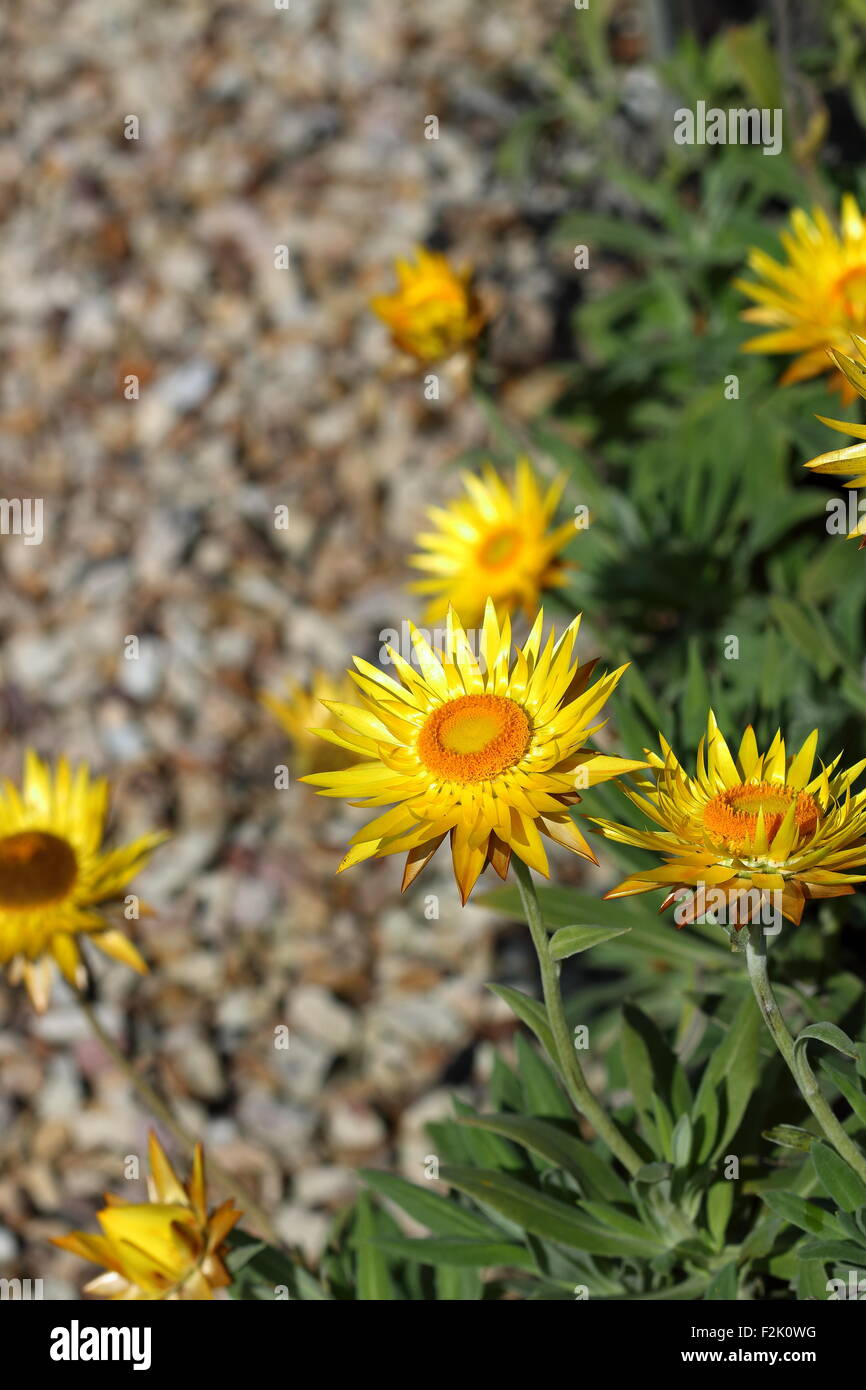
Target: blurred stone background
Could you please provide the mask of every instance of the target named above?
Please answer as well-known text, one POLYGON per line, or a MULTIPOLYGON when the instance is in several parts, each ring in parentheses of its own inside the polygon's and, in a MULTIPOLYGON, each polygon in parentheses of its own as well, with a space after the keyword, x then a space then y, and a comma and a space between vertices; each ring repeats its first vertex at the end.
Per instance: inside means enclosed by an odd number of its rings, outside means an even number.
MULTIPOLYGON (((284 1237, 316 1255, 332 1212, 355 1191, 354 1165, 388 1163, 418 1177, 424 1124, 485 1072, 491 1045, 513 1027, 483 981, 530 982, 521 934, 477 906, 462 911, 443 864, 401 902, 397 862, 371 863, 338 880, 332 874, 359 815, 300 786, 276 792, 273 768, 288 758, 285 738, 257 696, 320 665, 338 673, 355 650, 376 659, 379 632, 416 611, 403 594, 405 556, 425 505, 455 488, 454 460, 488 441, 484 415, 468 394, 425 402, 421 374, 398 361, 366 301, 391 285, 391 259, 422 241, 473 264, 497 312, 486 353, 518 408, 544 386, 568 306, 542 229, 566 206, 570 143, 519 187, 501 174, 496 153, 515 120, 538 100, 547 51, 573 6, 532 0, 291 0, 287 11, 256 3, 21 0, 0 12, 0 493, 44 499, 44 543, 0 537, 0 773, 17 779, 24 747, 84 760, 111 777, 115 842, 159 826, 173 833, 136 885, 158 912, 136 929, 151 975, 96 961, 96 991, 104 1021, 151 1069, 190 1127, 261 1196, 284 1237), (140 637, 140 660, 123 660, 125 636, 140 637), (289 1025, 290 1050, 274 1049, 274 1027, 289 1025), (426 115, 440 117, 440 140, 424 140, 426 115), (289 246, 289 270, 274 269, 274 247, 289 246), (277 505, 290 507, 288 532, 273 527, 277 505), (439 894, 439 920, 423 915, 428 893, 439 894), (140 399, 123 398, 127 377, 140 379, 140 399), (139 139, 125 139, 128 116, 138 117, 139 139)), ((0 983, 0 1274, 43 1276, 47 1298, 75 1297, 88 1269, 46 1242, 72 1225, 92 1228, 101 1190, 120 1187, 123 1155, 141 1152, 148 1122, 60 984, 43 1018, 0 983)))

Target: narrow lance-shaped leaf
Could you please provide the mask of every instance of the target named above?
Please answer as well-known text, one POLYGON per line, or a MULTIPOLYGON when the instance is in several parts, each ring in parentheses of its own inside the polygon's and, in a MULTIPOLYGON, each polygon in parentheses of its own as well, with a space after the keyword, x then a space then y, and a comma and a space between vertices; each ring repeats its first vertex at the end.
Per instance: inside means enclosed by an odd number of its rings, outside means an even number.
POLYGON ((854 1171, 835 1151, 822 1142, 817 1142, 812 1147, 811 1154, 818 1177, 827 1192, 844 1212, 852 1212, 866 1206, 866 1185, 854 1171))

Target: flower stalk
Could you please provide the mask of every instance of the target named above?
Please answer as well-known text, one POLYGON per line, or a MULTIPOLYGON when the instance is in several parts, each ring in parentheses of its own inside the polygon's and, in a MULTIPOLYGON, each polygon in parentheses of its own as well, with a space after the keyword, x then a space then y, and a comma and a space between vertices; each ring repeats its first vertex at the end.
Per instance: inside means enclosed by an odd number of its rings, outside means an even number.
MULTIPOLYGON (((106 1052, 129 1081, 142 1103, 190 1155, 195 1156, 196 1142, 152 1086, 139 1072, 131 1060, 101 1023, 91 1003, 80 993, 76 993, 76 999, 92 1031, 106 1052)), ((233 1196, 249 1220, 270 1243, 282 1247, 283 1243, 277 1234, 268 1215, 242 1184, 209 1154, 207 1161, 209 1171, 219 1184, 233 1196)))
POLYGON ((543 994, 556 1054, 554 1058, 570 1099, 576 1110, 586 1118, 610 1149, 633 1177, 643 1165, 643 1161, 619 1130, 590 1090, 575 1050, 573 1039, 568 1027, 559 984, 559 966, 550 953, 548 935, 543 923, 536 889, 529 868, 515 855, 513 861, 522 904, 539 963, 543 994))
POLYGON ((792 1075, 801 1095, 829 1141, 840 1155, 866 1183, 866 1157, 841 1125, 821 1092, 813 1072, 805 1056, 798 1056, 793 1039, 784 1021, 773 991, 768 972, 766 937, 762 926, 757 922, 750 926, 746 949, 747 970, 755 998, 765 1023, 792 1075))

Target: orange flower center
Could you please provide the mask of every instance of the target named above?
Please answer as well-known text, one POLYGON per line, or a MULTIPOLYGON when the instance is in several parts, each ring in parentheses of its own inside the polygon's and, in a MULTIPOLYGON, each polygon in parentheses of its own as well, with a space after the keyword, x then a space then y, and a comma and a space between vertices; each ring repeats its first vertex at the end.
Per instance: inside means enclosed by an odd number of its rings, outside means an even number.
POLYGON ((50 833, 41 831, 24 831, 0 839, 0 909, 27 909, 60 901, 67 895, 77 877, 78 867, 76 855, 70 845, 64 840, 50 833))
POLYGON ((482 567, 489 569, 499 569, 512 562, 521 547, 522 537, 518 527, 503 526, 493 530, 485 538, 478 549, 478 560, 482 567))
POLYGON ((852 320, 861 321, 866 317, 866 265, 858 265, 851 268, 839 277, 834 288, 836 293, 843 302, 845 312, 852 320))
POLYGON ((462 782, 476 782, 492 777, 519 762, 529 742, 531 730, 526 714, 518 704, 506 697, 488 694, 460 696, 437 708, 428 716, 419 735, 418 752, 427 769, 444 779, 462 782))
POLYGON ((703 811, 703 824, 713 838, 736 852, 753 844, 759 814, 763 812, 764 827, 769 843, 782 824, 792 804, 796 804, 795 821, 800 834, 810 834, 815 828, 819 815, 819 806, 808 793, 778 784, 764 782, 731 788, 719 794, 706 804, 703 811))

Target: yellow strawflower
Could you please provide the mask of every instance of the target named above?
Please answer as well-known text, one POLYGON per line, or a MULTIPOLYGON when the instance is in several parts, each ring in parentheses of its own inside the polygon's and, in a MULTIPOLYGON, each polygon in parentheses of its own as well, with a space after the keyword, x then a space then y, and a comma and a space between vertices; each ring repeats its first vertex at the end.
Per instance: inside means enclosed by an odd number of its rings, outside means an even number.
POLYGON ((668 892, 660 910, 679 900, 678 926, 704 915, 705 889, 723 892, 734 923, 740 927, 756 916, 763 892, 777 892, 782 915, 798 924, 807 900, 847 895, 865 876, 851 872, 866 863, 866 792, 850 790, 866 765, 865 759, 846 770, 837 770, 840 758, 814 772, 818 734, 813 732, 794 755, 787 756, 784 741, 777 732, 767 752, 760 754, 752 727, 746 728, 735 759, 710 712, 706 737, 699 744, 695 776, 686 773, 665 739, 660 737, 662 756, 646 751, 656 777, 635 789, 622 786, 632 801, 660 829, 642 830, 601 819, 594 821, 609 839, 655 852, 665 858, 664 866, 635 871, 606 896, 616 898, 665 888, 668 892), (682 891, 697 889, 689 902, 682 891))
POLYGON ((230 1199, 209 1214, 207 1209, 203 1151, 197 1144, 189 1184, 182 1185, 154 1133, 149 1136, 150 1175, 148 1181, 149 1203, 129 1203, 106 1193, 107 1207, 98 1213, 102 1235, 75 1231, 52 1242, 106 1270, 85 1286, 85 1292, 117 1301, 203 1301, 212 1299, 213 1291, 232 1282, 223 1262, 225 1238, 242 1215, 230 1199))
POLYGON ((61 757, 53 773, 31 750, 25 756, 23 783, 20 789, 7 781, 0 789, 0 966, 8 965, 12 982, 24 981, 34 1006, 41 1011, 48 1006, 54 963, 70 983, 79 988, 86 981, 79 946, 85 937, 102 951, 144 973, 148 967, 131 941, 119 930, 109 924, 98 908, 121 895, 121 890, 146 863, 152 850, 167 837, 161 832, 146 834, 125 847, 105 852, 101 849, 109 788, 105 780, 91 781, 86 765, 74 769, 61 757))
MULTIPOLYGON (((866 442, 841 449, 829 451, 807 462, 804 466, 818 473, 836 476, 852 475, 844 485, 849 488, 856 489, 866 485, 866 442)), ((831 355, 841 373, 855 393, 866 399, 866 365, 845 353, 833 351, 831 355)), ((866 426, 819 416, 820 421, 833 429, 857 439, 866 441, 866 426)), ((866 547, 866 517, 861 517, 856 527, 849 534, 849 538, 862 537, 859 549, 866 547)), ((866 360, 866 339, 852 333, 852 343, 862 359, 866 360)))
MULTIPOLYGON (((757 303, 742 313, 743 320, 771 329, 743 345, 745 351, 760 353, 792 353, 797 355, 782 377, 782 385, 797 382, 833 369, 828 350, 845 351, 852 333, 866 332, 866 226, 855 198, 848 193, 842 198, 839 231, 820 207, 814 208, 810 217, 802 208, 791 213, 791 230, 780 235, 787 259, 783 264, 754 247, 749 254, 749 266, 759 278, 757 282, 738 280, 735 284, 757 303)), ((833 384, 847 402, 855 396, 844 373, 834 372, 833 384)))
POLYGON ((416 542, 422 548, 409 562, 429 576, 410 585, 411 591, 431 596, 424 615, 427 622, 438 621, 452 605, 471 626, 481 619, 488 595, 500 611, 524 610, 529 616, 537 610, 541 593, 560 582, 564 567, 557 557, 575 533, 573 524, 551 525, 565 482, 561 477, 543 490, 527 459, 519 459, 510 487, 489 464, 481 477, 463 473, 464 495, 445 508, 431 507, 427 513, 435 529, 417 535, 416 542))
POLYGON ((456 272, 444 255, 417 247, 414 263, 400 258, 395 264, 399 287, 393 294, 376 296, 369 306, 389 328, 394 343, 405 352, 423 361, 434 361, 448 357, 475 340, 483 328, 484 314, 471 286, 471 270, 456 272))
POLYGON ((568 812, 582 789, 647 764, 596 753, 585 744, 604 722, 595 718, 622 676, 625 666, 589 685, 595 661, 579 666, 573 655, 580 618, 574 620, 557 642, 553 632, 542 644, 543 615, 539 613, 528 639, 511 661, 511 621, 487 601, 478 660, 453 609, 447 616, 445 651, 435 652, 422 634, 409 623, 417 668, 388 648, 399 682, 357 656, 353 675, 364 705, 331 705, 347 729, 341 737, 327 731, 322 736, 353 751, 359 760, 345 771, 317 773, 306 778, 328 796, 348 798, 365 807, 390 807, 357 832, 338 872, 370 857, 407 853, 403 889, 412 883, 449 834, 454 873, 464 904, 483 869, 489 864, 504 879, 512 852, 541 874, 550 874, 542 835, 588 859, 595 858, 568 812))
POLYGON ((345 674, 337 678, 322 670, 315 672, 309 687, 293 679, 286 680, 284 695, 265 693, 261 698, 263 703, 277 719, 287 734, 294 750, 297 770, 304 774, 317 768, 342 766, 351 760, 343 749, 329 749, 318 735, 322 729, 339 729, 339 723, 328 707, 328 703, 349 700, 354 693, 354 686, 345 674))

